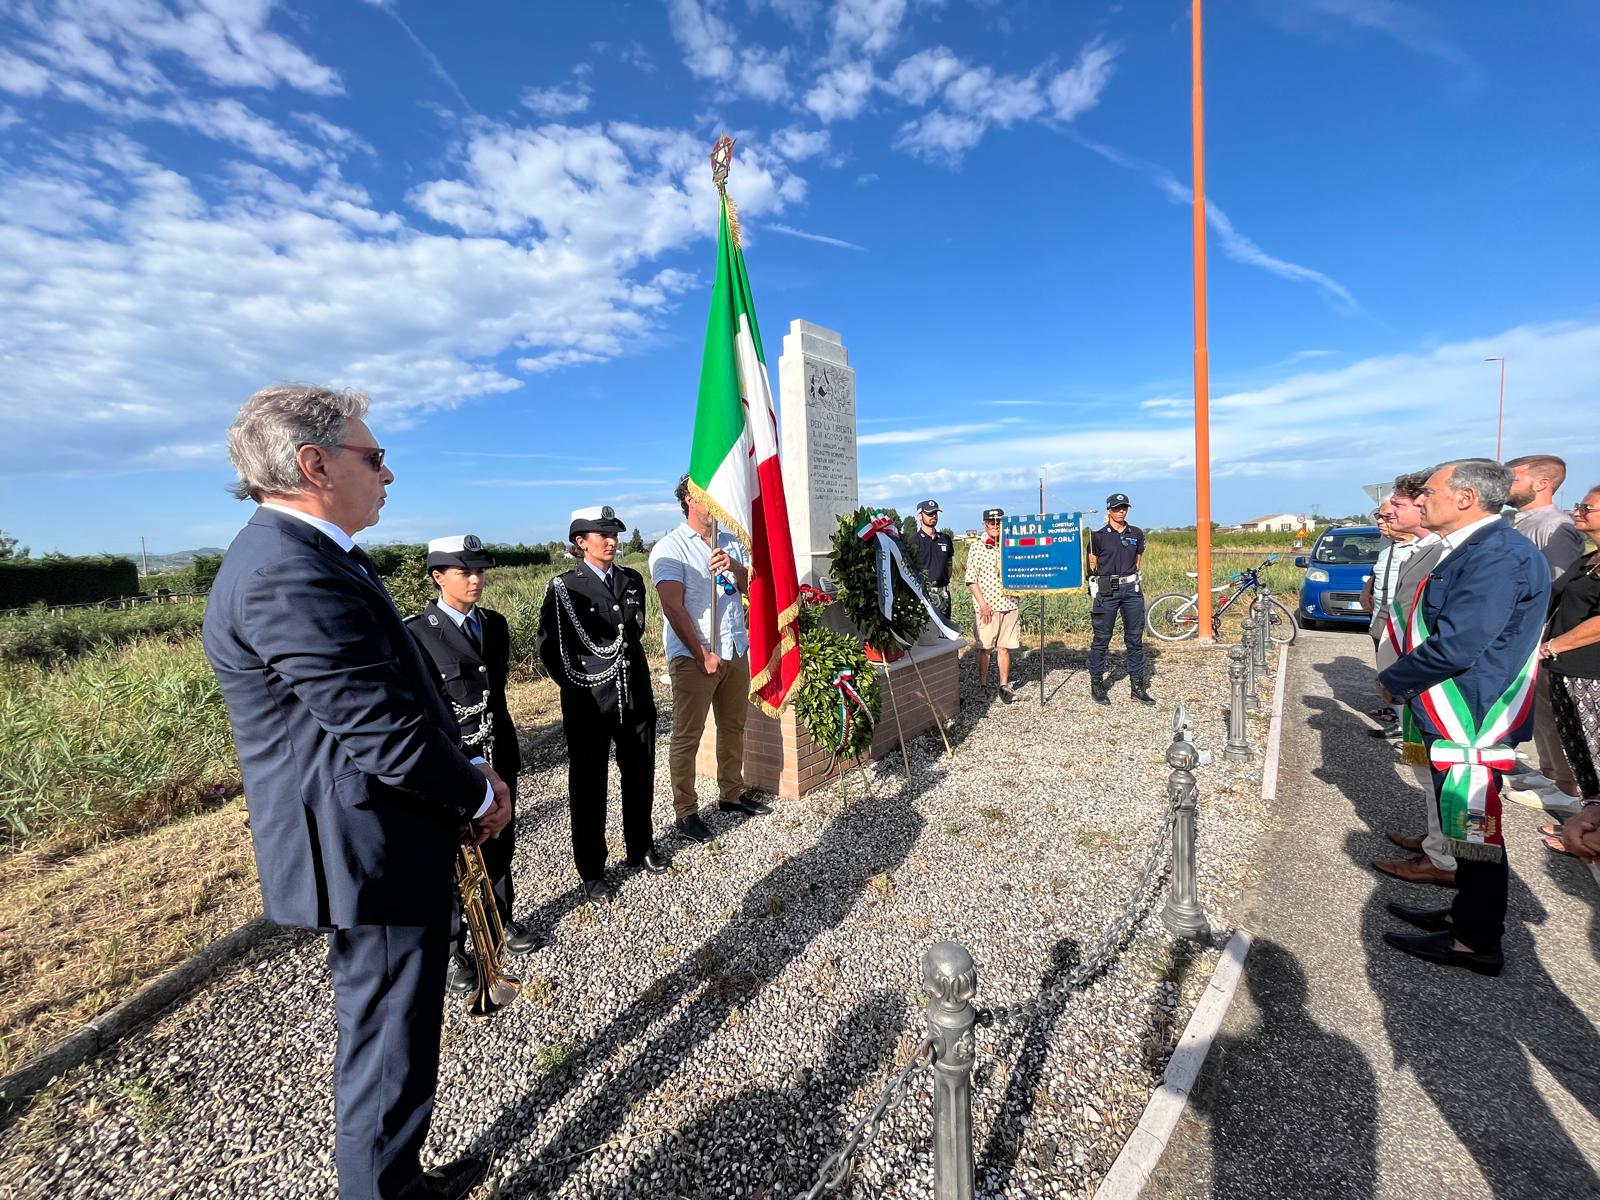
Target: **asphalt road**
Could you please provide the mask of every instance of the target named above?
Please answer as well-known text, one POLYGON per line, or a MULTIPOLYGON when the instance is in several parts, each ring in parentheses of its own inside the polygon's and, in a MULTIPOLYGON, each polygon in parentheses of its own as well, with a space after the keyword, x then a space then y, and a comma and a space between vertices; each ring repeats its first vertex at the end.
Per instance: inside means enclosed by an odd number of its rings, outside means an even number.
POLYGON ((1580 862, 1550 854, 1538 841, 1539 812, 1507 804, 1506 829, 1512 872, 1504 974, 1494 979, 1416 961, 1382 944, 1383 931, 1405 927, 1385 911, 1385 902, 1443 908, 1451 892, 1389 879, 1370 868, 1372 859, 1400 854, 1383 839, 1385 830, 1421 832, 1423 794, 1391 745, 1366 737, 1363 711, 1375 705, 1369 641, 1360 634, 1311 633, 1291 653, 1274 830, 1263 841, 1260 883, 1243 924, 1257 935, 1242 984, 1167 1152, 1144 1194, 1159 1199, 1213 1196, 1251 1200, 1315 1197, 1600 1197, 1600 887, 1580 862))

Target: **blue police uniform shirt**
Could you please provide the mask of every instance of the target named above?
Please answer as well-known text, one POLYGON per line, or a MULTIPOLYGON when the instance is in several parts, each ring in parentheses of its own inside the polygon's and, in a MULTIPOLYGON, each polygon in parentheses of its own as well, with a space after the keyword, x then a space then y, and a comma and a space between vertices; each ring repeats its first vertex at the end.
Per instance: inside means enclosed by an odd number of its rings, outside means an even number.
POLYGON ((1091 540, 1091 552, 1096 558, 1096 574, 1102 576, 1112 575, 1121 576, 1134 574, 1138 569, 1138 558, 1145 552, 1145 534, 1141 528, 1129 524, 1119 533, 1108 524, 1092 533, 1091 540))

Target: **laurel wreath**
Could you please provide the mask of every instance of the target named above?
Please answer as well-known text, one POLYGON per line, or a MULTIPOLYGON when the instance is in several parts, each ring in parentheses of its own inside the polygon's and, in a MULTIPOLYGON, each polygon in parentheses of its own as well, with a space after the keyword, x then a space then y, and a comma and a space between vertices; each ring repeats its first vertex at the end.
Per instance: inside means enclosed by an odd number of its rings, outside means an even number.
MULTIPOLYGON (((860 630, 866 643, 879 651, 893 651, 916 641, 929 621, 925 608, 897 573, 893 577, 892 621, 885 619, 878 604, 878 553, 875 539, 863 541, 856 532, 882 512, 895 521, 891 536, 899 537, 900 519, 897 511, 862 508, 839 518, 832 540, 833 562, 830 576, 838 602, 851 622, 860 630)), ((903 548, 902 556, 908 570, 914 572, 920 586, 926 587, 925 574, 916 553, 903 548)))

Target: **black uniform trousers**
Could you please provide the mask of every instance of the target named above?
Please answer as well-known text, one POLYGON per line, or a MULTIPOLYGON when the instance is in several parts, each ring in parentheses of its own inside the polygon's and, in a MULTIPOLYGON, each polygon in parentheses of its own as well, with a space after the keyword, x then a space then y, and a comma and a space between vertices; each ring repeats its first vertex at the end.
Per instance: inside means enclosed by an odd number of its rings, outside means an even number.
MULTIPOLYGON (((1498 861, 1483 861, 1456 855, 1456 879, 1458 886, 1451 908, 1451 921, 1455 935, 1463 944, 1480 953, 1491 953, 1501 949, 1509 886, 1509 865, 1507 856, 1503 851, 1498 861)), ((1436 804, 1447 772, 1431 768, 1436 804)), ((1490 788, 1498 795, 1503 787, 1502 772, 1491 769, 1490 788)))
POLYGON ((607 854, 606 836, 609 761, 614 747, 621 780, 622 821, 625 852, 629 858, 639 858, 654 847, 652 814, 657 711, 653 707, 623 710, 621 722, 614 711, 599 711, 586 693, 570 700, 565 688, 562 693, 563 724, 568 747, 568 781, 570 818, 575 866, 581 879, 591 881, 602 878, 607 854))
POLYGON ((334 1076, 336 1119, 335 1154, 340 1200, 392 1200, 422 1173, 420 1153, 431 1123, 438 1070, 449 924, 442 907, 438 924, 427 926, 359 926, 330 932, 328 962, 333 985, 338 1031, 334 1076))
POLYGON ((1142 679, 1145 673, 1144 630, 1145 606, 1142 592, 1136 584, 1123 584, 1112 590, 1102 584, 1092 604, 1091 619, 1093 634, 1087 669, 1092 676, 1104 675, 1106 656, 1113 634, 1118 614, 1122 616, 1127 668, 1130 678, 1142 679))
MULTIPOLYGON (((512 813, 501 833, 485 842, 479 847, 502 924, 509 925, 513 918, 515 892, 512 877, 512 864, 515 848, 516 801, 518 790, 518 781, 514 773, 510 778, 503 778, 509 790, 512 813)), ((468 938, 458 887, 452 909, 450 941, 452 953, 466 953, 468 938)))

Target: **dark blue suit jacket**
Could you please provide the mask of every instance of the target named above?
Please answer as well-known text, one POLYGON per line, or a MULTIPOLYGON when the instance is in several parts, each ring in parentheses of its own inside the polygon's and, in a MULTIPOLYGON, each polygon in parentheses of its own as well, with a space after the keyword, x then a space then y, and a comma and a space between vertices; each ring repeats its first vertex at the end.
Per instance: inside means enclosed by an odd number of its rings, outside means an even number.
POLYGON ((460 750, 458 728, 406 628, 380 584, 332 540, 303 521, 263 507, 237 536, 225 556, 209 597, 202 638, 233 724, 266 915, 281 923, 322 929, 369 925, 428 925, 449 920, 458 824, 482 807, 485 778, 460 750))
MULTIPOLYGON (((1413 701, 1424 690, 1446 679, 1454 678, 1473 717, 1480 722, 1525 665, 1541 638, 1550 587, 1549 569, 1541 552, 1530 540, 1500 520, 1477 531, 1433 569, 1423 596, 1424 614, 1431 633, 1427 640, 1379 674, 1379 680, 1398 700, 1413 701)), ((1441 736, 1418 703, 1412 709, 1429 740, 1441 736)), ((1530 716, 1505 739, 1509 745, 1528 739, 1533 722, 1530 716)))

